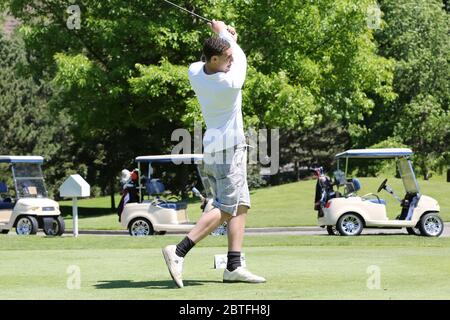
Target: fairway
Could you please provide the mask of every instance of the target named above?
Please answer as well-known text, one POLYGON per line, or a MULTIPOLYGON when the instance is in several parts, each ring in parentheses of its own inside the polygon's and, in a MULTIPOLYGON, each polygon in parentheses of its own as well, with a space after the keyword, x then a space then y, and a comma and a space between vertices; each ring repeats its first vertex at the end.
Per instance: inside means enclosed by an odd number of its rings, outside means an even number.
POLYGON ((176 289, 169 275, 161 254, 161 247, 179 240, 177 236, 159 236, 143 238, 134 238, 126 236, 89 236, 54 238, 37 236, 23 237, 12 235, 0 235, 1 266, 0 271, 0 299, 190 299, 194 300, 209 299, 377 299, 450 299, 450 238, 427 238, 411 236, 370 236, 346 237, 310 236, 254 236, 245 238, 245 251, 248 268, 266 277, 268 283, 255 285, 247 284, 221 284, 223 270, 213 269, 213 255, 226 253, 226 237, 209 237, 192 250, 185 262, 184 277, 185 289, 176 289), (74 277, 79 270, 80 288, 74 287, 74 277), (379 272, 379 288, 373 277, 379 272))

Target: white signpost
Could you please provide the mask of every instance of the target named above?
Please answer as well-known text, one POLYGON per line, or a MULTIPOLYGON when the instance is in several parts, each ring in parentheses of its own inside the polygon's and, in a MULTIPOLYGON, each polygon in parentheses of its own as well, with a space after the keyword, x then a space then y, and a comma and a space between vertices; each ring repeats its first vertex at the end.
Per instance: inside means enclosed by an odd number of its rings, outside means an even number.
POLYGON ((76 238, 78 235, 78 217, 77 198, 82 197, 90 197, 90 186, 80 175, 76 174, 66 179, 59 189, 60 196, 66 198, 73 198, 73 211, 72 209, 73 217, 73 233, 76 238))

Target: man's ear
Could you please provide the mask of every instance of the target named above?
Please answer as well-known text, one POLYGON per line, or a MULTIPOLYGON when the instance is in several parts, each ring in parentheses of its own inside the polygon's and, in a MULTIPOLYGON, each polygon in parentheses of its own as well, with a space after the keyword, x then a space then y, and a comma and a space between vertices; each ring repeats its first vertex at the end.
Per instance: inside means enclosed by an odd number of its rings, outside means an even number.
POLYGON ((215 55, 213 55, 210 60, 210 62, 215 63, 219 60, 219 57, 215 55))

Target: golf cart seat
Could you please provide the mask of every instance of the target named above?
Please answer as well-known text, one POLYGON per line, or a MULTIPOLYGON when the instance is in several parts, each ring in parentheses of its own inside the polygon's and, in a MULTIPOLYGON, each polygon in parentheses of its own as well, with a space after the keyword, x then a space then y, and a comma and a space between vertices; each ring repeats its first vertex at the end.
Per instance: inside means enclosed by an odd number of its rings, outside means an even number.
POLYGON ((13 209, 14 207, 14 203, 12 203, 12 201, 9 195, 4 195, 8 193, 8 189, 7 185, 3 182, 0 182, 0 197, 1 195, 0 202, 0 210, 3 209, 13 209))
POLYGON ((8 188, 6 184, 4 182, 0 182, 0 194, 4 194, 8 192, 8 188))
POLYGON ((146 182, 146 190, 149 195, 159 195, 163 194, 165 190, 165 186, 164 185, 160 179, 151 179, 146 182))
POLYGON ((348 196, 352 195, 354 194, 361 189, 361 185, 359 179, 355 178, 351 178, 353 179, 348 179, 345 183, 345 188, 346 192, 345 195, 348 196))
POLYGON ((387 204, 385 200, 383 199, 368 199, 364 200, 367 201, 377 204, 381 204, 385 205, 387 204))
POLYGON ((158 203, 158 206, 168 209, 181 210, 186 210, 187 208, 187 202, 162 202, 158 203))
MULTIPOLYGON (((361 184, 359 180, 360 179, 354 178, 347 180, 345 184, 348 196, 349 195, 355 193, 361 189, 361 184)), ((378 198, 372 199, 364 199, 364 201, 368 201, 377 204, 381 204, 386 205, 386 201, 377 197, 378 198)))
MULTIPOLYGON (((165 187, 161 180, 159 179, 151 179, 147 181, 146 185, 146 189, 148 194, 153 196, 157 196, 162 195, 165 191, 165 187)), ((177 210, 187 209, 187 202, 179 202, 160 200, 162 199, 156 198, 160 201, 158 201, 158 206, 168 209, 172 209, 177 210)))
POLYGON ((1 201, 0 204, 0 210, 11 209, 15 208, 14 207, 14 203, 10 202, 1 201))

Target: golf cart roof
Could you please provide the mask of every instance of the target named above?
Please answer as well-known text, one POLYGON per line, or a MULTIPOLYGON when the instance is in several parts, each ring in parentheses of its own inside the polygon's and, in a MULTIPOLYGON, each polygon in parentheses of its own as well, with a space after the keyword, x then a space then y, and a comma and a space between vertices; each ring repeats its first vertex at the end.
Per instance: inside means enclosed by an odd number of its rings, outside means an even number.
POLYGON ((8 156, 0 155, 0 163, 43 163, 44 159, 43 157, 39 156, 8 156))
POLYGON ((348 150, 344 152, 340 153, 335 156, 336 159, 345 158, 381 158, 379 159, 388 158, 406 157, 413 154, 412 150, 407 148, 386 148, 384 149, 358 149, 348 150))
POLYGON ((187 161, 195 163, 200 162, 203 160, 203 154, 171 154, 169 155, 160 155, 144 156, 140 156, 136 158, 137 163, 138 162, 155 163, 162 163, 173 162, 175 163, 183 161, 187 161))

